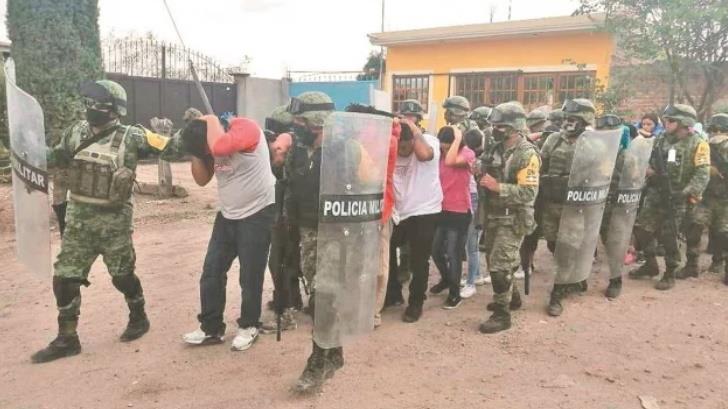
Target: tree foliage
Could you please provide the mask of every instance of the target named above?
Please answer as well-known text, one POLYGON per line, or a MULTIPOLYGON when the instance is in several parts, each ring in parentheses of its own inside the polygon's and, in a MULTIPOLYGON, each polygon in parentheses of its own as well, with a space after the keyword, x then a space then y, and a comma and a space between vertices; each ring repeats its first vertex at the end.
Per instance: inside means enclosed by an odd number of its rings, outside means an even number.
POLYGON ((728 0, 580 0, 580 7, 577 13, 586 14, 601 12, 606 13, 606 28, 614 33, 620 48, 631 63, 638 64, 659 62, 668 66, 670 74, 670 102, 680 101, 689 103, 695 107, 701 119, 710 113, 713 105, 726 82, 726 63, 728 59, 728 0))
POLYGON ((11 54, 16 64, 16 77, 18 85, 36 98, 44 110, 46 134, 46 140, 50 143, 56 142, 64 130, 74 121, 78 119, 83 108, 78 93, 80 84, 88 80, 102 79, 103 75, 98 24, 98 0, 7 0, 7 25, 9 38, 12 42, 11 54))
POLYGON ((382 62, 382 53, 378 51, 372 51, 369 55, 366 63, 362 69, 363 73, 357 76, 357 80, 378 80, 380 73, 380 63, 383 63, 382 71, 386 70, 386 60, 382 62))

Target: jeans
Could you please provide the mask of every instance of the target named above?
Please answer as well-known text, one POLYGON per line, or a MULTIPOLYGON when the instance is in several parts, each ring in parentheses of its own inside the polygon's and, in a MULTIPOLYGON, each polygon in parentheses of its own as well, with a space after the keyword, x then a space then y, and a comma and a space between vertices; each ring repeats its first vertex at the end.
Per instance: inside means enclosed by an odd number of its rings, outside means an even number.
MULTIPOLYGON (((467 285, 473 285, 476 279, 480 274, 479 240, 482 230, 476 227, 479 221, 473 218, 468 226, 467 247, 466 249, 467 253, 467 262, 468 268, 467 285)), ((472 214, 476 214, 474 210, 478 208, 478 193, 471 193, 472 214)))
POLYGON ((223 317, 226 300, 226 292, 227 274, 235 258, 239 259, 240 268, 239 281, 241 289, 241 313, 237 323, 240 328, 259 327, 260 323, 263 283, 271 239, 271 229, 275 212, 273 204, 251 216, 238 220, 225 219, 221 213, 217 214, 204 263, 200 284, 201 312, 198 316, 203 331, 207 334, 222 334, 226 330, 223 317))
POLYGON ((438 214, 414 216, 400 222, 400 224, 393 227, 390 244, 389 278, 387 282, 387 291, 388 297, 394 297, 401 296, 402 285, 398 277, 399 273, 397 259, 397 248, 407 244, 410 252, 410 267, 412 271, 412 278, 409 285, 409 305, 421 307, 425 299, 425 293, 427 289, 429 274, 429 262, 436 222, 438 214))
POLYGON ((448 285, 450 298, 455 298, 459 297, 463 255, 465 251, 465 244, 467 240, 468 225, 470 224, 471 217, 470 213, 456 213, 443 211, 439 217, 432 245, 432 257, 441 275, 441 280, 448 285))

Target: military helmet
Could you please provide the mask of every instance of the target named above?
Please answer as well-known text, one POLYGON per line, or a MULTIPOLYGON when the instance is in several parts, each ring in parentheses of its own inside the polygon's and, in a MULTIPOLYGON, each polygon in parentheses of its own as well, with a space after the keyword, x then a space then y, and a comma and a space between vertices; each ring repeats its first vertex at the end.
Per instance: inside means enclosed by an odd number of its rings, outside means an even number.
POLYGON ((697 121, 697 112, 692 106, 684 104, 675 104, 673 105, 668 105, 665 109, 663 113, 663 118, 676 120, 686 127, 691 127, 695 125, 697 121))
POLYGON ((119 84, 113 81, 107 80, 100 80, 93 82, 88 82, 82 85, 80 92, 81 96, 88 99, 87 104, 88 107, 99 104, 121 116, 126 116, 127 112, 127 94, 124 88, 119 84))
POLYGON ((595 117, 596 109, 594 105, 590 100, 583 98, 577 98, 572 100, 568 100, 564 102, 562 109, 565 119, 569 117, 576 117, 580 118, 588 124, 594 126, 595 124, 595 117))
POLYGON ((202 114, 199 110, 193 107, 189 107, 184 113, 183 116, 183 120, 186 124, 193 120, 199 118, 203 115, 202 114))
POLYGON ((312 126, 323 126, 325 120, 335 108, 333 101, 327 94, 317 91, 309 91, 301 94, 297 97, 292 97, 287 107, 287 111, 294 117, 301 117, 307 120, 312 126))
POLYGON ((487 120, 494 126, 505 125, 517 130, 526 130, 526 112, 520 103, 514 101, 512 102, 502 103, 493 108, 487 120))
POLYGON ((611 129, 616 128, 622 125, 624 121, 620 117, 615 114, 608 113, 596 118, 596 126, 595 124, 596 129, 611 129))
POLYGON ((487 121, 488 117, 490 114, 492 110, 492 108, 485 106, 480 106, 482 107, 475 108, 471 113, 469 119, 476 121, 487 121))
POLYGON ((443 108, 447 109, 456 115, 467 115, 470 110, 470 104, 468 100, 464 97, 460 96, 453 96, 446 99, 443 104, 443 108))
POLYGON ((293 121, 293 117, 288 111, 288 106, 284 105, 275 108, 268 117, 265 118, 265 124, 264 129, 272 132, 276 134, 284 133, 289 131, 293 121))
POLYGON ((539 109, 536 109, 528 113, 526 120, 528 128, 534 126, 547 120, 547 114, 543 111, 539 109))
POLYGON ((401 102, 399 112, 402 115, 415 115, 421 119, 423 118, 424 110, 422 106, 418 100, 414 99, 408 99, 401 102))
POLYGON ((720 113, 713 115, 710 119, 708 129, 711 132, 728 132, 728 113, 720 113))
POLYGON ((548 116, 548 120, 552 122, 560 122, 564 120, 564 112, 560 109, 556 109, 549 112, 548 116))

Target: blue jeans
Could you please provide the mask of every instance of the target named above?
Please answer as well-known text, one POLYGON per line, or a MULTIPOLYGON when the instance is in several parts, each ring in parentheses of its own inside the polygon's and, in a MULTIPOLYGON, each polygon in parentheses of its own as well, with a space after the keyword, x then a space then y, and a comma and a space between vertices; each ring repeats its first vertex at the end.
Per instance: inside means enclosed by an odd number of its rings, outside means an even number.
MULTIPOLYGON (((473 285, 476 278, 480 275, 479 242, 480 233, 483 231, 476 227, 478 223, 474 216, 468 228, 467 244, 466 246, 468 270, 467 281, 467 285, 473 285)), ((474 210, 478 207, 478 193, 471 193, 472 214, 476 214, 474 210)))
POLYGON ((435 233, 432 248, 432 258, 440 273, 442 281, 448 284, 450 298, 455 298, 459 297, 460 289, 459 285, 462 274, 462 262, 467 238, 468 226, 470 223, 471 217, 470 213, 456 213, 444 211, 440 214, 435 233))
POLYGON ((240 328, 259 327, 260 323, 263 283, 271 239, 271 231, 275 210, 272 205, 242 220, 232 220, 224 218, 221 213, 217 213, 207 251, 200 280, 201 313, 197 317, 205 334, 219 334, 225 332, 225 324, 223 318, 226 300, 226 292, 227 274, 234 260, 238 257, 240 266, 239 282, 241 289, 241 314, 237 322, 240 328))

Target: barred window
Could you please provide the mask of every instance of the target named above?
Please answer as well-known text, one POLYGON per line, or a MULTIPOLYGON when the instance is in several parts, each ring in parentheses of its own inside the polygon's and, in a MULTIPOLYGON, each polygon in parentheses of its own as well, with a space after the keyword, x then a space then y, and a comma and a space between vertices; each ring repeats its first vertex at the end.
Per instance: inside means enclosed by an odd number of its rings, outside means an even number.
POLYGON ((486 105, 486 82, 487 78, 485 74, 464 74, 455 76, 455 84, 456 94, 467 98, 470 103, 472 108, 474 108, 486 105))
POLYGON ((559 75, 559 101, 564 103, 567 99, 582 98, 591 98, 593 93, 594 83, 594 76, 590 73, 569 73, 559 75))
POLYGON ((395 75, 393 78, 393 93, 392 91, 393 112, 399 112, 401 103, 408 99, 415 99, 419 101, 424 109, 427 110, 429 102, 428 98, 429 94, 429 75, 395 75))
POLYGON ((553 105, 554 99, 555 77, 551 74, 530 74, 524 75, 523 96, 522 102, 527 111, 529 111, 543 105, 553 105))
POLYGON ((517 74, 504 74, 492 75, 490 78, 490 97, 488 102, 492 105, 496 105, 502 103, 517 100, 518 98, 518 88, 517 90, 518 81, 517 74))

